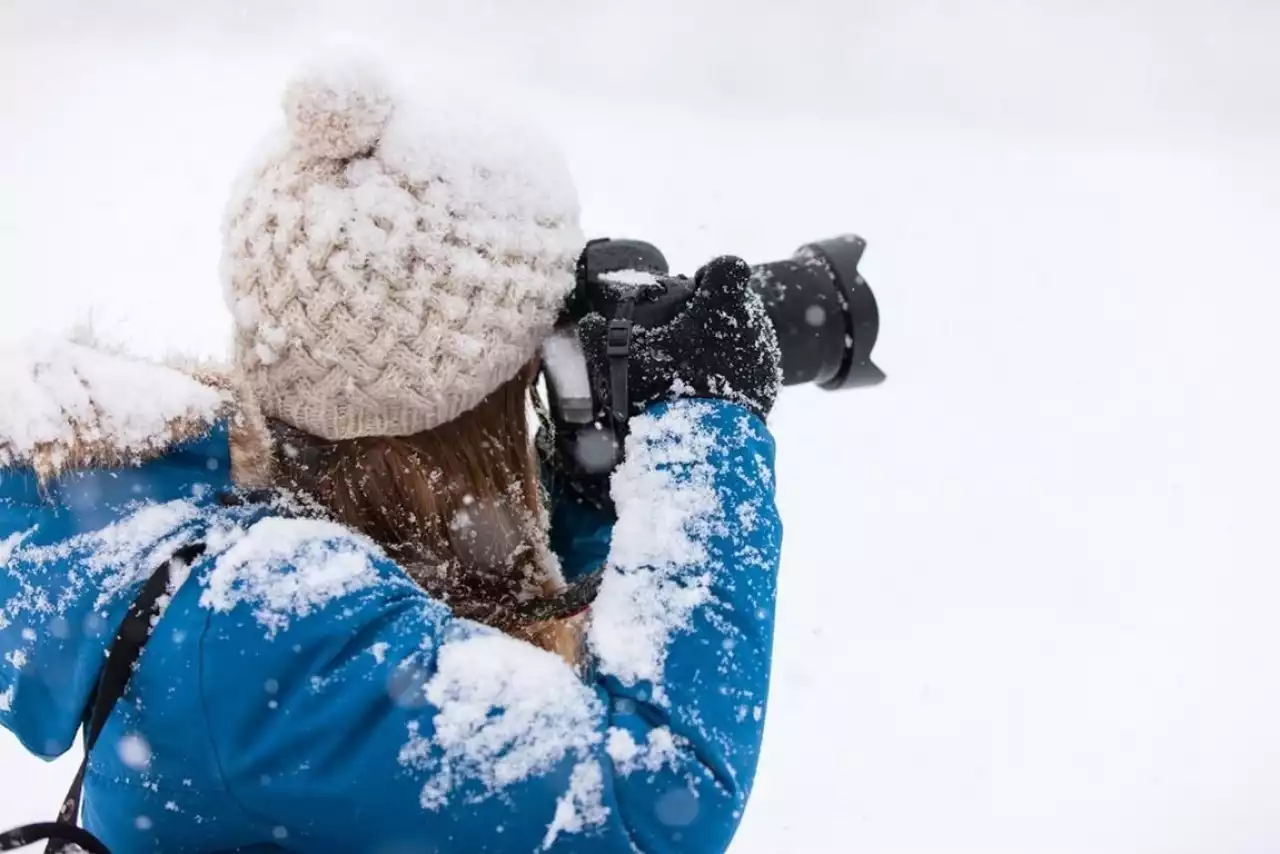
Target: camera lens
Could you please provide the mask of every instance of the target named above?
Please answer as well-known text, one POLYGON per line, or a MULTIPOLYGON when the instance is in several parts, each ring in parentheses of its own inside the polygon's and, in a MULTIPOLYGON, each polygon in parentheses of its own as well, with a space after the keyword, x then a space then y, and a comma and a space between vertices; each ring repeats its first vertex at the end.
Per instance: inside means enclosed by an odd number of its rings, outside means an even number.
POLYGON ((802 246, 791 259, 753 266, 752 285, 760 294, 777 332, 782 355, 782 367, 785 386, 812 382, 831 390, 879 384, 886 376, 870 359, 878 333, 878 308, 872 291, 856 269, 867 243, 857 235, 846 235, 802 246))

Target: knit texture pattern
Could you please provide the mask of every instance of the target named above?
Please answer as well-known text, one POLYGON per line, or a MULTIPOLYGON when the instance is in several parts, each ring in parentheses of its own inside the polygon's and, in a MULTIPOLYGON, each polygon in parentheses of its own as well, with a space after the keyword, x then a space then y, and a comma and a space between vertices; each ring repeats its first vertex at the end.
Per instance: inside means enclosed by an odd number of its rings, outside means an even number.
POLYGON ((572 288, 574 262, 583 245, 575 190, 560 154, 534 131, 466 104, 429 103, 394 92, 376 68, 346 59, 306 69, 286 87, 283 103, 287 127, 247 169, 232 197, 224 225, 223 281, 235 322, 235 358, 266 414, 329 441, 376 435, 407 435, 437 427, 478 404, 534 357, 572 288))

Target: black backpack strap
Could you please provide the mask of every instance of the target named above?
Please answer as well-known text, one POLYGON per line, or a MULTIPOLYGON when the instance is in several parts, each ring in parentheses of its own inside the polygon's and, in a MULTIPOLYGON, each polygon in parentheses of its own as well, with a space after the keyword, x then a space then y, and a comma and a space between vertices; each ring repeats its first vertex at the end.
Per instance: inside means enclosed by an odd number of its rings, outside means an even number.
POLYGON ((160 614, 160 600, 167 593, 175 566, 190 564, 205 551, 205 543, 197 542, 181 547, 151 575, 127 612, 109 649, 109 654, 96 687, 85 731, 84 756, 55 822, 28 825, 0 834, 0 851, 11 851, 41 840, 51 840, 45 854, 63 854, 69 845, 76 845, 90 854, 110 854, 107 848, 91 834, 77 826, 85 776, 91 752, 117 702, 123 697, 135 665, 151 633, 154 621, 160 614))

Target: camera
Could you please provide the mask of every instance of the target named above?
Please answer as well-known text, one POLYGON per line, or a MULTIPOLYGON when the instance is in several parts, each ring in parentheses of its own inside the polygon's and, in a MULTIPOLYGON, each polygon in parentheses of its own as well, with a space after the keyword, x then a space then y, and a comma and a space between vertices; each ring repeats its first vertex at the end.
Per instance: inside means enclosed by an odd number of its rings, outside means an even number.
MULTIPOLYGON (((670 321, 694 292, 695 283, 687 277, 670 275, 667 261, 658 248, 644 241, 606 238, 590 241, 579 258, 577 282, 555 333, 543 345, 543 361, 552 421, 559 440, 587 472, 611 471, 619 456, 630 406, 626 385, 626 348, 633 327, 657 327, 670 321), (610 400, 595 399, 577 336, 576 322, 592 312, 609 320, 610 400)), ((778 337, 784 386, 813 383, 828 391, 877 385, 886 377, 870 358, 879 332, 879 312, 873 292, 857 269, 867 244, 860 236, 848 234, 804 245, 791 258, 752 266, 750 285, 760 296, 778 337)))

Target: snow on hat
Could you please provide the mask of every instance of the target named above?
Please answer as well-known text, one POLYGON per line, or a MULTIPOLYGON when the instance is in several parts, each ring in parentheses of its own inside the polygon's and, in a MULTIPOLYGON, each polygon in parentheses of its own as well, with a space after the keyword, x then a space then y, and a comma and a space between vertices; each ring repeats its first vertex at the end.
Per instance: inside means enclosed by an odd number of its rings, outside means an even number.
POLYGON ((574 262, 583 245, 575 190, 560 154, 535 133, 506 119, 481 114, 472 102, 453 108, 397 96, 376 69, 363 62, 344 60, 306 69, 287 86, 283 100, 288 133, 250 168, 232 196, 224 229, 223 279, 235 323, 235 358, 266 414, 329 441, 375 435, 408 435, 441 425, 478 404, 534 357, 573 285, 574 262))

